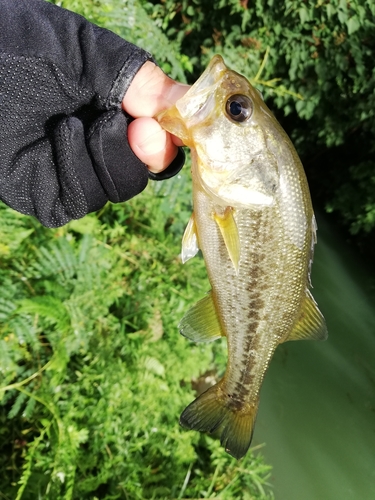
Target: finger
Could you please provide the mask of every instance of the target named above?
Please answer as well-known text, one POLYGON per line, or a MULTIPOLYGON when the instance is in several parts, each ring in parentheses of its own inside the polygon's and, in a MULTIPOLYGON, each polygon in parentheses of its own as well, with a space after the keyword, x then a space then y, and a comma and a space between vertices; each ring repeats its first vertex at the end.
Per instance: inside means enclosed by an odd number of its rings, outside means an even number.
POLYGON ((130 146, 137 157, 147 165, 152 172, 157 173, 165 169, 173 160, 177 154, 177 146, 173 141, 171 135, 161 128, 158 122, 152 118, 148 117, 142 117, 136 119, 128 125, 128 139, 130 146))
POLYGON ((135 118, 145 116, 151 117, 156 115, 157 113, 174 105, 176 101, 186 93, 190 86, 176 82, 167 76, 160 68, 148 60, 138 72, 134 78, 122 101, 123 109, 129 114, 135 118))

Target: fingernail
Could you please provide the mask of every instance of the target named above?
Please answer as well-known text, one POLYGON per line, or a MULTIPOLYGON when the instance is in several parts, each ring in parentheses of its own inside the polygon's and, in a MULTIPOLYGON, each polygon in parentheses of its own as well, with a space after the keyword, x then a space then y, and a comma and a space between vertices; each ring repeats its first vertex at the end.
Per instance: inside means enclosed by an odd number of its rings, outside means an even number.
POLYGON ((152 134, 145 140, 138 144, 139 149, 145 154, 149 155, 156 154, 163 150, 166 145, 166 132, 161 129, 160 130, 152 134))

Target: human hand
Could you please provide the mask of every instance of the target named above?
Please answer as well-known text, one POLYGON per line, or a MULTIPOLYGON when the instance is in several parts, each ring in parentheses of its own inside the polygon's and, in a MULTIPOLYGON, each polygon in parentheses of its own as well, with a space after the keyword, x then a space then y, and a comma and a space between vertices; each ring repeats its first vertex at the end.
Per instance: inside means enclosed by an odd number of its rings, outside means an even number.
POLYGON ((178 138, 165 131, 153 117, 159 112, 170 107, 187 92, 190 86, 176 82, 168 77, 160 68, 150 61, 146 61, 134 78, 122 101, 122 107, 129 115, 135 118, 128 126, 128 139, 130 147, 139 159, 146 164, 151 172, 156 173, 160 172, 170 165, 177 154, 178 148, 182 143, 178 138))

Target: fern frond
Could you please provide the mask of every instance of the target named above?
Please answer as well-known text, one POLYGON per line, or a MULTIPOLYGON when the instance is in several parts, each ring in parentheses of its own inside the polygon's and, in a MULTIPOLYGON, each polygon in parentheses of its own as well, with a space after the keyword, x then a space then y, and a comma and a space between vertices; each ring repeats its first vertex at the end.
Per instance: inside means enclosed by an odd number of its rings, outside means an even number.
POLYGON ((40 349, 40 342, 38 337, 38 333, 33 322, 33 318, 27 315, 18 314, 14 314, 14 316, 10 319, 9 324, 9 330, 12 331, 17 338, 19 343, 22 345, 27 345, 34 352, 38 352, 40 349))
POLYGON ((17 307, 15 302, 9 299, 5 299, 0 296, 0 323, 3 323, 8 320, 11 315, 17 307))
POLYGON ((27 398, 27 396, 26 395, 22 393, 18 393, 18 394, 12 407, 8 414, 9 419, 13 418, 18 415, 25 402, 27 398))
POLYGON ((8 207, 4 203, 0 202, 0 259, 8 259, 12 258, 24 241, 28 239, 35 229, 30 228, 30 222, 22 215, 8 207))
POLYGON ((23 314, 37 315, 43 318, 48 324, 57 326, 56 327, 62 334, 68 331, 70 326, 70 318, 67 310, 62 301, 56 298, 49 296, 39 296, 29 299, 25 299, 20 301, 18 309, 17 308, 18 313, 23 314))
POLYGON ((18 483, 20 487, 17 492, 17 496, 16 496, 15 500, 21 500, 24 492, 27 486, 32 473, 32 468, 34 460, 34 456, 40 445, 45 437, 46 431, 47 433, 47 428, 44 428, 40 434, 28 447, 28 453, 25 455, 23 467, 23 471, 18 483))
POLYGON ((77 263, 74 247, 64 238, 59 238, 51 243, 48 248, 44 247, 37 250, 38 259, 34 266, 41 276, 48 277, 52 275, 59 277, 61 282, 69 281, 74 275, 76 271, 77 263))
POLYGON ((78 251, 77 261, 79 266, 80 266, 84 263, 89 259, 90 251, 92 247, 93 243, 93 239, 91 235, 84 235, 81 241, 78 251))

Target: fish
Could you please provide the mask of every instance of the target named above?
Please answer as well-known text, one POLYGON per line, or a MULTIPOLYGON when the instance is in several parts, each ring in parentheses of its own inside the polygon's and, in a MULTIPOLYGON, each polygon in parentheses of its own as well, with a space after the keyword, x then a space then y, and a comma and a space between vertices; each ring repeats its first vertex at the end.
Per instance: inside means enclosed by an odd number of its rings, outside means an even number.
POLYGON ((317 229, 308 184, 302 164, 292 142, 265 103, 261 94, 244 76, 228 68, 220 55, 215 55, 203 73, 185 95, 169 108, 155 117, 163 128, 178 137, 191 149, 192 167, 193 212, 182 239, 181 260, 186 262, 201 250, 212 290, 189 309, 179 324, 180 333, 194 342, 210 342, 225 336, 227 340, 228 358, 224 377, 196 398, 181 414, 180 423, 186 428, 220 436, 221 444, 229 454, 238 459, 242 458, 250 447, 258 408, 261 386, 276 347, 283 342, 297 340, 324 340, 328 337, 326 323, 310 291, 311 283, 310 275, 317 229))

